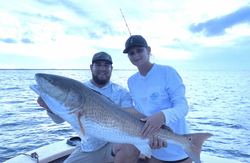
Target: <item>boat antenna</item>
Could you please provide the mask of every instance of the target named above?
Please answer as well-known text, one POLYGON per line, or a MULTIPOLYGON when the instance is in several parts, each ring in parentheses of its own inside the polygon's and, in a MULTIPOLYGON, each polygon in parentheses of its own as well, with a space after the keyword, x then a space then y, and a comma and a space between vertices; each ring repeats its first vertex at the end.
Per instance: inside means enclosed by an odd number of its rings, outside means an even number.
POLYGON ((123 17, 128 30, 131 37, 131 32, 130 31, 127 23, 123 13, 121 9, 120 10, 123 17))

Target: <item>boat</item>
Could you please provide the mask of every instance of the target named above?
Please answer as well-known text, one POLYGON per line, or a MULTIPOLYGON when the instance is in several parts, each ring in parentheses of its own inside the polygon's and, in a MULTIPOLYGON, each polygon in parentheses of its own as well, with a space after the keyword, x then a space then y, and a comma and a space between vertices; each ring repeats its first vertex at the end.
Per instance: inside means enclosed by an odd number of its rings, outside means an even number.
MULTIPOLYGON (((77 143, 80 143, 80 138, 78 137, 72 137, 72 138, 65 140, 60 141, 55 143, 44 146, 28 152, 24 155, 20 155, 4 162, 5 163, 62 163, 76 148, 77 143)), ((201 162, 204 163, 241 163, 240 161, 231 159, 223 158, 215 156, 211 156, 206 154, 201 153, 201 162)), ((144 161, 145 156, 141 155, 140 156, 140 160, 139 158, 138 163, 143 163, 144 161)))

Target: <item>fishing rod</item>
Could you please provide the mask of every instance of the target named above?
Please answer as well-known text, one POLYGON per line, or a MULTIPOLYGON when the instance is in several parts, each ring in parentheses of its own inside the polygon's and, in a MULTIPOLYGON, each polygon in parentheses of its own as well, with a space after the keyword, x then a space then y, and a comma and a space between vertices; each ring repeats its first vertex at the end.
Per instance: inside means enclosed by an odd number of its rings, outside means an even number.
POLYGON ((123 13, 121 9, 120 10, 123 17, 128 30, 131 37, 131 32, 130 31, 127 23, 123 13))

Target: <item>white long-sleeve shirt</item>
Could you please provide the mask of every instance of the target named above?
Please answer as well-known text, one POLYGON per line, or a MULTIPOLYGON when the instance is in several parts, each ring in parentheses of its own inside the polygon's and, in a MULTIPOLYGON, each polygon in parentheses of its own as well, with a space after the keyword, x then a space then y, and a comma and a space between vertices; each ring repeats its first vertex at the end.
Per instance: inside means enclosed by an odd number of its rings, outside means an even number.
MULTIPOLYGON (((101 88, 99 88, 92 84, 90 80, 84 83, 84 84, 94 89, 103 94, 109 98, 115 103, 123 107, 134 107, 133 104, 130 94, 127 89, 121 86, 110 81, 109 84, 101 88)), ((101 140, 91 136, 88 136, 86 132, 87 142, 83 141, 82 142, 82 151, 87 152, 95 151, 99 149, 109 142, 101 140)), ((47 113, 52 119, 55 123, 63 123, 64 121, 62 118, 54 114, 47 112, 47 113)), ((75 130, 77 131, 76 127, 75 130)))
MULTIPOLYGON (((144 115, 149 116, 160 111, 164 113, 166 121, 165 120, 165 125, 169 126, 175 133, 180 134, 185 134, 189 133, 189 129, 187 124, 185 118, 188 112, 188 106, 187 101, 185 97, 185 87, 181 78, 177 71, 171 67, 162 65, 155 64, 145 77, 138 72, 130 77, 128 80, 128 86, 136 109, 144 115)), ((170 161, 180 160, 189 156, 179 147, 171 144, 169 144, 167 148, 164 148, 153 150, 153 156, 161 160, 170 161)))

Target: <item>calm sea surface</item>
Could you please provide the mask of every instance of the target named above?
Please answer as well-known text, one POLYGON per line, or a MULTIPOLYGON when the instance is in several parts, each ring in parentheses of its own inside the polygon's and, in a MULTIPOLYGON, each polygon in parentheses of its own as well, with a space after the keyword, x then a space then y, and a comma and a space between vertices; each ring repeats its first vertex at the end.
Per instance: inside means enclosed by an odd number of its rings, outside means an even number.
MULTIPOLYGON (((215 135, 210 138, 204 143, 202 152, 211 155, 238 160, 243 162, 250 163, 250 71, 185 71, 180 73, 186 86, 186 96, 188 100, 190 109, 187 117, 191 132, 209 132, 215 135)), ((68 123, 56 124, 49 118, 44 110, 36 102, 37 96, 33 91, 29 89, 29 85, 35 84, 34 75, 39 72, 57 74, 76 79, 83 82, 91 78, 91 74, 89 70, 0 70, 0 163, 13 157, 8 156, 27 152, 36 148, 56 142, 76 135, 68 123)), ((121 70, 114 70, 111 79, 111 80, 127 88, 127 78, 136 72, 135 71, 121 70)))

